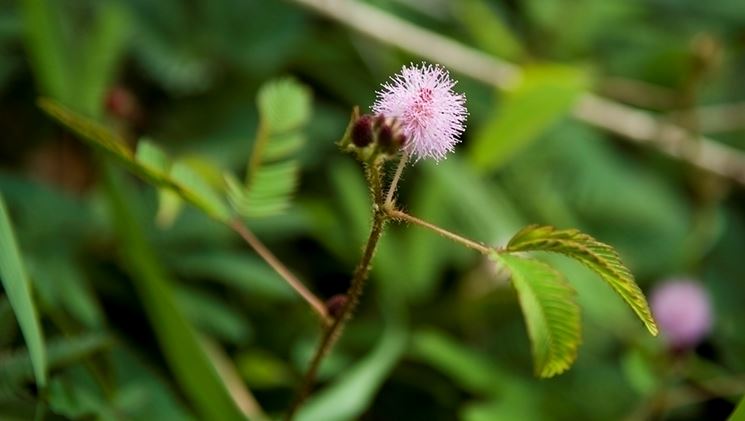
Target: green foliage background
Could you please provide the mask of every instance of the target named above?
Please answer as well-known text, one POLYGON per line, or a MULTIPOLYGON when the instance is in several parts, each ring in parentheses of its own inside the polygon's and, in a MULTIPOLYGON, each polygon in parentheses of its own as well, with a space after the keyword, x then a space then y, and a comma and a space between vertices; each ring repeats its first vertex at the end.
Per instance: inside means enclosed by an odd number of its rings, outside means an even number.
MULTIPOLYGON (((0 221, 0 277, 0 419, 240 419, 245 412, 262 419, 244 395, 236 406, 229 393, 247 388, 269 417, 279 417, 289 404, 320 332, 317 319, 281 279, 225 226, 206 216, 197 206, 219 220, 227 207, 261 199, 267 185, 283 194, 266 198, 263 210, 241 212, 253 231, 324 299, 345 290, 371 222, 368 193, 359 165, 335 148, 354 104, 367 109, 379 84, 405 64, 422 58, 371 40, 286 0, 179 1, 175 0, 0 0, 0 207, 8 222, 0 221), (49 97, 96 120, 128 140, 153 189, 59 127, 36 106, 39 96, 49 97), (252 180, 243 173, 262 135, 271 141, 252 180), (302 83, 313 102, 281 100, 288 79, 302 83), (173 184, 199 192, 186 205, 163 188, 173 184), (211 191, 226 180, 233 184, 229 203, 215 202, 211 191), (262 86, 279 79, 273 98, 262 86)), ((523 82, 507 94, 453 72, 469 101, 469 128, 457 152, 438 165, 422 162, 406 170, 399 201, 408 212, 482 242, 502 246, 523 225, 534 223, 577 228, 618 249, 645 293, 669 277, 698 279, 710 293, 716 320, 709 338, 688 354, 669 353, 662 338, 651 338, 622 300, 585 268, 560 257, 544 256, 577 288, 583 328, 578 360, 571 370, 547 381, 534 378, 529 340, 515 292, 490 261, 417 227, 392 226, 383 238, 360 310, 320 373, 321 385, 298 418, 304 420, 725 419, 745 392, 745 282, 745 201, 743 186, 712 177, 646 147, 633 144, 573 119, 570 108, 584 91, 592 91, 641 108, 741 150, 745 148, 745 78, 745 8, 740 0, 525 0, 369 0, 371 6, 525 68, 523 82), (691 112, 719 104, 741 104, 734 114, 691 112)))

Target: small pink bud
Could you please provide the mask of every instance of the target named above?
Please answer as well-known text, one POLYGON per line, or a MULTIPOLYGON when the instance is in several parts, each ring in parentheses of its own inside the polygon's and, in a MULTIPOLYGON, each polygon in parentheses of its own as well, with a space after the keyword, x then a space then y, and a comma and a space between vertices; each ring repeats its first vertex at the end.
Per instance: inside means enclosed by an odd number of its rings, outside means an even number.
POLYGON ((653 313, 659 325, 663 337, 673 349, 679 350, 693 347, 709 334, 712 323, 712 315, 709 295, 699 283, 694 281, 682 279, 666 281, 654 289, 651 296, 651 305, 653 313))

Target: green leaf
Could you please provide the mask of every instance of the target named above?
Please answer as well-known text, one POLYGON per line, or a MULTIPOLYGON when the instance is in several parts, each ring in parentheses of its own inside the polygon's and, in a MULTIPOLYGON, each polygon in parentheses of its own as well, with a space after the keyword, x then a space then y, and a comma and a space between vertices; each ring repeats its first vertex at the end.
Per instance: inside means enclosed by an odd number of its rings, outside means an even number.
POLYGON ((47 362, 44 341, 38 316, 32 297, 30 281, 23 263, 10 218, 2 194, 0 194, 0 276, 4 288, 17 319, 29 350, 37 384, 41 388, 45 387, 47 382, 47 362))
POLYGON ((468 152, 471 162, 480 170, 492 170, 501 166, 532 141, 536 139, 562 116, 568 113, 575 101, 588 85, 588 76, 583 70, 572 67, 553 65, 543 65, 525 69, 520 84, 513 90, 506 93, 495 114, 487 123, 478 130, 468 152))
POLYGON ((149 171, 162 177, 166 176, 168 172, 170 164, 167 154, 159 147, 151 141, 146 139, 143 139, 139 141, 135 155, 135 160, 149 171))
POLYGON ((259 90, 257 101, 260 117, 259 126, 247 170, 245 186, 230 174, 225 174, 225 181, 231 203, 236 211, 243 216, 251 218, 267 217, 283 212, 290 206, 292 197, 298 185, 299 165, 295 155, 305 142, 305 137, 299 130, 309 121, 311 110, 311 97, 308 89, 292 79, 286 78, 267 83, 259 90))
POLYGON ((230 212, 223 200, 207 181, 186 162, 176 162, 171 169, 170 176, 170 183, 175 186, 175 190, 180 193, 180 196, 215 219, 222 221, 227 221, 230 217, 230 212))
POLYGON ((561 274, 543 262, 505 254, 500 255, 493 253, 490 258, 507 266, 512 275, 512 282, 518 294, 518 298, 523 312, 531 341, 536 374, 542 377, 551 377, 567 370, 576 359, 580 339, 580 310, 576 300, 576 292, 561 274))
POLYGON ((297 129, 309 120, 311 112, 311 98, 308 89, 291 78, 284 78, 264 84, 258 92, 257 101, 260 116, 268 131, 275 134, 282 133, 297 129))
POLYGON ((123 139, 108 128, 89 118, 85 117, 50 99, 41 98, 38 105, 51 116, 79 135, 82 139, 96 148, 115 158, 135 174, 158 187, 166 187, 178 194, 181 198, 195 206, 210 216, 220 221, 227 221, 230 217, 230 212, 224 201, 206 180, 185 161, 175 162, 167 174, 168 160, 164 153, 151 143, 146 141, 139 146, 135 155, 123 139))
POLYGON ((407 335, 403 327, 394 322, 384 330, 383 337, 377 346, 359 363, 345 372, 334 384, 314 395, 301 409, 296 418, 300 421, 337 421, 358 419, 373 401, 375 394, 382 384, 388 374, 394 367, 405 349, 407 335))
POLYGON ((645 325, 652 335, 658 335, 658 329, 643 293, 637 284, 628 268, 624 265, 615 249, 575 229, 558 230, 550 226, 530 225, 521 230, 511 239, 506 248, 507 252, 532 251, 542 251, 560 253, 577 260, 595 272, 613 288, 629 305, 645 325))
POLYGON ((104 167, 111 208, 117 232, 123 244, 124 257, 136 289, 155 332, 157 339, 171 370, 184 392, 191 400, 203 419, 228 420, 240 420, 245 418, 238 409, 200 343, 196 333, 177 304, 170 280, 147 241, 131 205, 134 201, 109 167, 104 167))

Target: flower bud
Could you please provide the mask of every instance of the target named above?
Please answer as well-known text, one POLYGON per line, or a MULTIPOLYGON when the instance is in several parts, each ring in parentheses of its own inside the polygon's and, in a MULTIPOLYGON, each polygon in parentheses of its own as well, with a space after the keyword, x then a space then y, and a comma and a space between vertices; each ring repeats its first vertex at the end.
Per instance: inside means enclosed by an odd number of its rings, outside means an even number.
POLYGON ((353 125, 351 133, 351 138, 354 145, 361 148, 368 146, 373 140, 373 126, 372 117, 369 115, 362 115, 353 125))
POLYGON ((340 316, 342 312, 348 301, 348 296, 345 294, 337 294, 328 299, 325 304, 328 312, 331 317, 335 319, 340 316))

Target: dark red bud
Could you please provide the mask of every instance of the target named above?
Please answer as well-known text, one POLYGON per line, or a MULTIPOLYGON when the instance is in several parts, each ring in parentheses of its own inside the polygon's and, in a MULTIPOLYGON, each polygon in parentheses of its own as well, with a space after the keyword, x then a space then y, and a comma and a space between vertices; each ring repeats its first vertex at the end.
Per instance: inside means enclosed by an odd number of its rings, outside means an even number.
POLYGON ((336 318, 341 315, 343 309, 346 305, 348 301, 348 296, 345 294, 337 294, 328 299, 325 304, 328 312, 331 317, 336 318))
POLYGON ((392 127, 387 124, 382 126, 379 130, 378 135, 378 141, 380 146, 385 149, 388 149, 394 146, 394 135, 392 127))
POLYGON ((362 148, 370 144, 373 139, 373 130, 372 117, 368 115, 362 115, 354 124, 351 134, 351 139, 355 146, 362 148))

